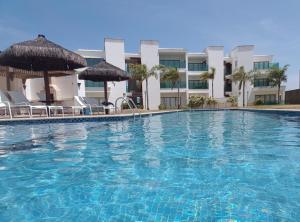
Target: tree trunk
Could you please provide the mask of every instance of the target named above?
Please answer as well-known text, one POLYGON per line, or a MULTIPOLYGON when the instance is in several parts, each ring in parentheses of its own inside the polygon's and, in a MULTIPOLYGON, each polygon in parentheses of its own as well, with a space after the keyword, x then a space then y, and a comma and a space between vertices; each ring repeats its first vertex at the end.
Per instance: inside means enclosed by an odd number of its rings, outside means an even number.
POLYGON ((148 87, 148 78, 146 78, 146 100, 147 110, 149 110, 149 100, 148 87))
MULTIPOLYGON (((107 81, 104 81, 104 91, 105 103, 107 104, 104 104, 108 106, 108 97, 107 90, 108 92, 107 85, 107 81)), ((105 114, 109 114, 109 110, 107 109, 105 109, 105 114)))
POLYGON ((243 82, 243 107, 245 107, 245 82, 243 82))
POLYGON ((212 98, 214 98, 214 82, 213 84, 214 80, 212 78, 212 98))
POLYGON ((49 80, 48 71, 44 71, 44 83, 45 91, 46 101, 46 105, 51 105, 51 98, 50 91, 49 80))
POLYGON ((181 106, 180 101, 180 92, 179 91, 180 85, 179 84, 181 83, 178 82, 178 96, 177 94, 178 100, 178 104, 177 108, 180 109, 180 104, 181 106))
POLYGON ((280 92, 281 84, 279 84, 278 86, 278 90, 277 97, 278 95, 277 102, 279 105, 280 103, 280 92))

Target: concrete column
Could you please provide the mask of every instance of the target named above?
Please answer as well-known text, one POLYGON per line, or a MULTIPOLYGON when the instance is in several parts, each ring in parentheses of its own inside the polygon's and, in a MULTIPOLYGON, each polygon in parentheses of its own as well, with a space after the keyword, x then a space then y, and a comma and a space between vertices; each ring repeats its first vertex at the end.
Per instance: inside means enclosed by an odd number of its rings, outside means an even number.
MULTIPOLYGON (((216 70, 215 76, 213 82, 214 87, 213 88, 214 94, 214 98, 220 99, 224 98, 224 47, 222 46, 211 46, 206 49, 206 52, 208 56, 208 64, 209 72, 211 67, 214 67, 216 70)), ((212 80, 210 80, 209 83, 209 96, 212 96, 212 80)))
MULTIPOLYGON (((104 42, 105 52, 105 58, 107 62, 122 69, 123 70, 125 70, 125 55, 124 44, 124 40, 120 39, 114 39, 106 38, 104 42)), ((114 103, 117 98, 123 96, 123 93, 126 93, 126 81, 122 81, 120 82, 108 82, 108 88, 110 89, 110 93, 108 95, 108 101, 114 103)))
MULTIPOLYGON (((254 46, 252 45, 245 45, 243 46, 238 46, 231 51, 232 63, 232 67, 233 73, 242 66, 243 66, 246 72, 253 70, 253 64, 254 46)), ((232 91, 234 96, 237 96, 238 100, 238 106, 241 107, 243 106, 243 89, 239 90, 238 85, 239 85, 238 81, 237 83, 232 82, 232 91)), ((244 103, 245 101, 245 106, 247 106, 248 100, 251 93, 253 87, 250 81, 245 84, 245 97, 244 103)))
MULTIPOLYGON (((142 40, 140 44, 141 62, 141 63, 146 65, 149 71, 153 66, 160 64, 159 63, 159 55, 158 51, 159 43, 158 41, 146 40, 142 40)), ((161 102, 160 101, 160 78, 159 76, 156 78, 151 76, 148 80, 148 84, 149 106, 150 110, 158 110, 158 108, 161 102)), ((146 90, 146 81, 143 81, 142 85, 143 97, 143 104, 146 104, 146 98, 145 94, 146 90)))

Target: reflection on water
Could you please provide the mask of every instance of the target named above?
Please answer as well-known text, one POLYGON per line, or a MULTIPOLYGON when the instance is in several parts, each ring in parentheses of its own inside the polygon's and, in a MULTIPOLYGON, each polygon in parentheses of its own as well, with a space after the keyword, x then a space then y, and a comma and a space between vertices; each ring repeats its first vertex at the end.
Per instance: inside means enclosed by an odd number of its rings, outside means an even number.
POLYGON ((294 116, 236 111, 221 111, 217 112, 184 112, 113 122, 99 122, 10 126, 0 126, 0 221, 157 221, 297 221, 300 216, 300 181, 299 177, 300 167, 300 117, 294 116))

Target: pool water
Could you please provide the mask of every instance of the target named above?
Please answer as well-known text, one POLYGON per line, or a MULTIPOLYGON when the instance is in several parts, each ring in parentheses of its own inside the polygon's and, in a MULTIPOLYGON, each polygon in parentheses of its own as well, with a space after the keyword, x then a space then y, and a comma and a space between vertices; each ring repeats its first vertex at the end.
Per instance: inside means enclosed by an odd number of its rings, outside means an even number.
POLYGON ((167 114, 121 121, 30 125, 0 126, 0 221, 158 221, 216 221, 220 222, 247 221, 300 221, 300 116, 295 116, 239 111, 204 111, 202 112, 187 112, 167 114))

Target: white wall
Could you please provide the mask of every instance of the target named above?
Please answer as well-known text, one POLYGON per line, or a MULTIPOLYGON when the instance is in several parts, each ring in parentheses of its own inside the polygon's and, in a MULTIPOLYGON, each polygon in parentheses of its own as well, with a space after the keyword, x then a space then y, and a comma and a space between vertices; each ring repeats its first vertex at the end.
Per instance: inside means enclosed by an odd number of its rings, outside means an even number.
POLYGON ((55 90, 55 100, 73 100, 74 98, 74 96, 78 95, 77 79, 76 75, 69 75, 71 76, 59 77, 52 77, 51 80, 51 85, 55 90))
MULTIPOLYGON (((124 40, 118 39, 112 39, 106 38, 104 43, 105 49, 105 57, 107 62, 112 64, 124 70, 125 70, 125 57, 124 44, 124 40)), ((108 96, 108 100, 113 103, 114 103, 117 98, 123 96, 123 93, 126 93, 126 81, 122 81, 120 82, 110 82, 109 81, 108 86, 110 89, 110 93, 108 96)))
MULTIPOLYGON (((208 56, 208 63, 209 71, 211 67, 215 67, 216 71, 213 83, 214 85, 214 89, 213 87, 214 93, 214 98, 224 98, 224 47, 222 46, 211 46, 206 49, 206 52, 208 56)), ((212 80, 209 80, 209 95, 212 96, 212 80)))
MULTIPOLYGON (((243 66, 246 72, 253 70, 253 64, 254 46, 252 45, 247 45, 243 46, 239 46, 232 50, 231 54, 232 60, 232 68, 233 72, 240 67, 243 66)), ((232 91, 233 95, 238 97, 238 106, 243 106, 243 89, 239 90, 238 85, 239 84, 233 82, 232 85, 232 91)), ((245 106, 247 106, 248 100, 251 93, 253 87, 251 83, 252 82, 247 82, 245 86, 245 106)))
MULTIPOLYGON (((159 64, 159 56, 158 51, 159 43, 158 41, 146 40, 142 40, 140 44, 141 62, 141 63, 146 65, 148 69, 150 69, 154 66, 159 64)), ((152 77, 149 78, 148 81, 149 106, 150 110, 158 110, 158 108, 161 102, 160 101, 160 84, 159 75, 158 78, 152 77)), ((146 89, 146 84, 144 80, 142 84, 143 98, 143 103, 145 107, 146 101, 145 93, 146 89)))
POLYGON ((86 97, 85 82, 84 80, 79 80, 78 77, 77 75, 77 83, 81 85, 78 87, 78 95, 82 97, 86 97))
POLYGON ((45 93, 44 86, 44 80, 43 78, 40 78, 36 79, 28 79, 26 82, 26 97, 31 101, 36 101, 40 100, 39 93, 45 93))
MULTIPOLYGON (((74 96, 79 94, 78 93, 77 84, 77 80, 75 75, 69 75, 71 76, 59 77, 51 77, 50 84, 51 90, 54 94, 54 99, 60 101, 73 100, 74 96)), ((38 101, 46 99, 45 98, 44 78, 39 78, 37 79, 31 79, 26 81, 26 97, 31 101, 38 101)))

